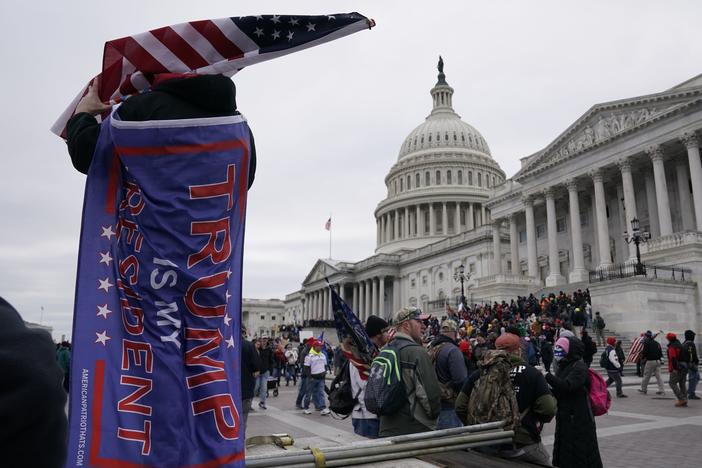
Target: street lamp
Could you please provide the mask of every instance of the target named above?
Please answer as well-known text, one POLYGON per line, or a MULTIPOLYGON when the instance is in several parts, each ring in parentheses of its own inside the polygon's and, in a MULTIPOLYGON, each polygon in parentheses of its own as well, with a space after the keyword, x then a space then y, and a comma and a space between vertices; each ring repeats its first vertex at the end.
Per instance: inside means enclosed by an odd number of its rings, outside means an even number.
POLYGON ((634 243, 636 247, 637 262, 635 266, 635 275, 641 275, 645 274, 644 267, 641 262, 640 251, 639 247, 641 243, 646 243, 651 237, 650 231, 640 231, 640 223, 637 217, 631 220, 631 225, 632 231, 630 235, 627 231, 624 231, 623 236, 625 241, 628 244, 634 243))
POLYGON ((465 268, 462 263, 454 274, 454 281, 460 281, 461 285, 461 296, 460 301, 462 305, 466 308, 464 289, 464 281, 470 280, 470 273, 465 274, 465 268))

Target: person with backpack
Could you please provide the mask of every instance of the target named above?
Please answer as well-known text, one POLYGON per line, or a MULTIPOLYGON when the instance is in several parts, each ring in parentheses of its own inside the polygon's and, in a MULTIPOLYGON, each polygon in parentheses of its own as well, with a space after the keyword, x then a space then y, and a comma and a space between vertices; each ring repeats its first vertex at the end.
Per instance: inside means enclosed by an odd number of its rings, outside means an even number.
MULTIPOLYGON (((363 373, 353 364, 348 365, 352 397, 355 398, 356 403, 351 414, 354 432, 360 436, 372 439, 378 438, 379 434, 380 424, 378 416, 372 413, 366 409, 364 401, 364 395, 368 377, 368 373, 363 373)), ((385 320, 375 315, 368 316, 364 329, 373 343, 379 350, 389 342, 388 324, 385 320)))
POLYGON ((600 358, 600 366, 605 369, 606 369, 608 378, 606 382, 607 388, 613 383, 615 383, 617 397, 626 399, 627 395, 623 394, 622 385, 621 369, 624 363, 619 360, 618 354, 615 348, 616 342, 616 338, 610 335, 607 339, 607 345, 600 358))
POLYGON ((655 393, 658 395, 665 395, 663 381, 660 372, 662 353, 661 346, 655 339, 657 335, 653 335, 652 331, 648 330, 644 334, 643 344, 640 358, 644 363, 642 384, 640 389, 637 390, 641 393, 646 394, 649 381, 652 375, 655 375, 659 390, 655 393))
POLYGON ((379 436, 384 437, 423 432, 435 429, 441 406, 441 401, 439 383, 428 353, 421 345, 424 332, 426 328, 424 320, 428 319, 428 315, 422 314, 421 310, 415 307, 404 307, 394 314, 393 325, 397 328, 393 339, 380 353, 388 351, 397 356, 400 378, 396 386, 394 380, 391 387, 378 385, 385 381, 382 374, 383 370, 376 368, 377 357, 373 362, 364 400, 367 408, 379 411, 380 427, 379 436), (377 397, 390 393, 400 396, 387 401, 377 397), (388 403, 391 408, 385 409, 388 403))
POLYGON ((556 342, 554 349, 554 358, 558 363, 558 369, 555 375, 547 373, 545 378, 552 390, 557 402, 556 425, 553 450, 553 466, 568 468, 603 468, 598 445, 595 420, 590 404, 589 395, 591 383, 588 369, 582 359, 585 345, 576 337, 561 337, 556 342))
POLYGON ((512 443, 507 446, 498 447, 489 452, 505 458, 550 466, 550 457, 542 443, 540 435, 543 424, 551 421, 556 413, 556 401, 549 389, 544 377, 537 369, 525 362, 519 337, 511 333, 505 333, 496 339, 496 351, 490 351, 482 364, 481 369, 470 374, 456 399, 456 413, 463 423, 468 424, 481 421, 518 418, 512 423, 516 428, 512 443), (495 361, 495 358, 506 361, 507 366, 485 366, 486 362, 495 361), (516 401, 516 409, 512 405, 512 401, 516 401))
POLYGON ((604 336, 605 322, 601 316, 599 311, 595 311, 595 318, 593 322, 593 326, 595 333, 598 346, 605 346, 605 341, 604 336))
POLYGON ((430 344, 429 353, 438 379, 441 392, 441 410, 437 422, 437 429, 445 429, 464 426, 456 414, 455 405, 456 397, 468 375, 465 361, 456 341, 457 329, 457 323, 450 318, 442 322, 439 336, 430 344))
POLYGON ((688 390, 687 388, 688 399, 697 400, 701 399, 695 393, 697 385, 699 381, 699 372, 698 368, 699 364, 699 358, 697 352, 696 346, 694 342, 695 334, 692 330, 686 330, 684 334, 685 338, 685 341, 682 345, 688 356, 688 390))
POLYGON ((677 338, 675 333, 670 332, 666 334, 666 338, 669 343, 667 347, 668 367, 670 377, 669 384, 677 398, 675 405, 677 407, 687 407, 687 401, 686 380, 689 361, 689 356, 677 338))

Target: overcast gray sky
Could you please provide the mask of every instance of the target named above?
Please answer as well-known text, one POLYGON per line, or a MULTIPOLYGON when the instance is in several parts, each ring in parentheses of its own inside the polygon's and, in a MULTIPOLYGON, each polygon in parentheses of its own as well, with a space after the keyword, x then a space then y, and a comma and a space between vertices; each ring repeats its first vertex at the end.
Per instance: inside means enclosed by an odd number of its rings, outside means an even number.
POLYGON ((0 127, 2 146, 0 175, 0 293, 28 320, 53 326, 56 338, 71 331, 78 244, 85 177, 73 170, 63 142, 48 131, 50 126, 87 80, 99 72, 104 41, 183 21, 255 14, 321 14, 356 11, 375 19, 378 27, 321 46, 245 69, 235 76, 239 106, 255 134, 259 159, 255 185, 250 190, 244 265, 244 297, 279 298, 297 289, 317 258, 328 256, 328 234, 323 227, 331 212, 333 219, 333 257, 356 262, 374 253, 376 232, 373 210, 386 194, 384 180, 406 135, 428 115, 431 107, 429 91, 435 82, 437 55, 444 56, 447 80, 455 90, 453 102, 457 112, 484 135, 495 158, 509 177, 519 168, 519 158, 540 150, 595 103, 662 91, 702 72, 702 49, 698 21, 702 8, 699 1, 445 1, 138 1, 102 2, 72 0, 68 2, 3 0, 0 4, 0 58, 3 64, 0 127))

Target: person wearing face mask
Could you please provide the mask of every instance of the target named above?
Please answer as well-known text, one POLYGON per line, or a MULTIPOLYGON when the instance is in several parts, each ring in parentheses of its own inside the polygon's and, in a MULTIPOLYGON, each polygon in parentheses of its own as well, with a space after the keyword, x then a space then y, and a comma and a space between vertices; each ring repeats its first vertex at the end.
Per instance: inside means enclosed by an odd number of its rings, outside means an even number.
POLYGON ((589 402, 590 380, 586 364, 583 362, 584 346, 580 340, 574 337, 561 337, 556 342, 554 349, 554 359, 559 364, 555 375, 546 373, 546 380, 550 386, 557 401, 556 425, 553 452, 552 466, 574 468, 599 468, 603 466, 600 456, 597 439, 595 420, 589 402))

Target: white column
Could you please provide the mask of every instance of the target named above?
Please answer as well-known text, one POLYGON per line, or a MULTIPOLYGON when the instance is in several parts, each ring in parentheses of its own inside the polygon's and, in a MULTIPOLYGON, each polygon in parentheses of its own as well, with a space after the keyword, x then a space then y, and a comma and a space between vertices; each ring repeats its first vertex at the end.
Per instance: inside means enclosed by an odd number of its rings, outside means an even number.
POLYGON ((338 287, 339 289, 339 295, 341 299, 345 301, 345 295, 344 291, 345 287, 344 283, 339 283, 338 287))
POLYGON ((359 300, 357 316, 358 316, 359 320, 364 321, 364 317, 366 309, 366 306, 365 297, 366 299, 365 281, 359 281, 358 284, 359 296, 359 300))
POLYGON ((566 186, 568 190, 569 196, 570 228, 572 244, 572 251, 573 263, 571 272, 569 274, 569 282, 574 283, 588 280, 588 272, 584 267, 584 259, 582 239, 579 201, 578 192, 578 185, 576 181, 572 179, 566 182, 566 186))
POLYGON ((472 230, 475 228, 474 211, 473 203, 471 202, 472 203, 468 203, 468 213, 466 221, 467 223, 467 228, 468 230, 472 230))
POLYGON ((433 203, 429 203, 429 234, 430 236, 434 236, 436 232, 435 225, 435 220, 433 203))
POLYGON ((460 202, 456 202, 454 214, 454 234, 457 234, 461 232, 460 226, 461 226, 460 220, 461 214, 460 206, 460 202))
POLYGON ((396 240, 400 238, 399 231, 399 210, 394 210, 394 225, 393 240, 396 240))
POLYGON ((364 316, 364 321, 371 315, 375 313, 373 309, 373 303, 372 301, 373 297, 372 293, 373 291, 372 282, 372 278, 367 280, 366 281, 366 303, 367 307, 364 316))
POLYGON ((695 133, 684 133, 681 139, 687 150, 693 193, 695 218, 697 231, 702 231, 702 164, 700 160, 699 141, 695 133))
POLYGON ((379 246, 380 244, 380 231, 381 233, 380 224, 380 220, 378 217, 376 220, 376 245, 379 246))
POLYGON ((599 169, 594 171, 590 174, 593 180, 595 197, 595 213, 597 221, 597 229, 599 253, 599 264, 598 269, 611 265, 609 245, 609 235, 608 222, 606 212, 606 204, 602 173, 599 169))
POLYGON ((496 220, 492 225, 493 249, 493 275, 499 275, 502 273, 501 264, 501 249, 500 230, 501 220, 496 220))
POLYGON ((401 302, 402 301, 400 289, 400 277, 395 276, 393 279, 393 309, 388 316, 385 317, 386 321, 390 317, 392 317, 396 311, 400 309, 402 305, 401 302))
POLYGON ((329 293, 330 295, 328 288, 324 288, 321 293, 322 295, 322 320, 327 320, 328 318, 329 304, 329 293))
POLYGON ((693 213, 692 202, 690 195, 687 171, 684 160, 676 160, 676 174, 678 190, 678 194, 680 203, 680 211, 682 219, 682 231, 689 231, 694 229, 694 221, 692 218, 693 213))
POLYGON ((379 246, 385 243, 385 222, 384 215, 379 216, 380 228, 380 241, 378 245, 379 246))
POLYGON ((358 284, 354 282, 353 287, 353 298, 352 302, 353 312, 357 315, 355 316, 359 317, 359 312, 358 307, 359 303, 358 298, 358 284))
POLYGON ((442 206, 442 227, 443 235, 446 236, 448 235, 448 224, 447 207, 447 203, 443 201, 442 206))
POLYGON ((656 238, 660 236, 659 220, 655 190, 655 184, 652 171, 647 171, 645 174, 645 180, 646 198, 649 217, 650 230, 652 238, 656 238))
MULTIPOLYGON (((631 232, 631 220, 638 217, 635 196, 635 191, 634 187, 630 160, 628 158, 621 160, 618 164, 621 172, 625 212, 626 214, 624 227, 627 232, 631 232)), ((636 245, 632 242, 629 246, 629 261, 636 261, 636 245)))
POLYGON ((408 238, 410 237, 410 233, 409 212, 409 207, 405 207, 404 218, 404 229, 403 238, 407 239, 408 238))
POLYGON ((414 236, 417 237, 424 234, 424 224, 423 219, 421 215, 421 208, 419 204, 416 206, 415 223, 415 229, 414 236))
POLYGON ((378 302, 377 315, 380 317, 385 317, 384 299, 385 295, 385 277, 381 275, 379 278, 379 284, 378 291, 379 289, 378 298, 378 302))
POLYGON ((566 283, 565 279, 560 272, 560 268, 559 253, 557 239, 557 224, 555 202, 555 194, 553 188, 547 188, 544 193, 546 199, 547 219, 547 231, 549 259, 549 274, 546 279, 546 286, 553 286, 566 283))
POLYGON ((378 279, 375 277, 371 279, 372 289, 372 291, 371 314, 378 315, 378 279))
POLYGON ((659 225, 661 237, 672 234, 672 223, 665 171, 663 157, 663 153, 660 146, 653 146, 646 150, 652 161, 653 165, 657 204, 659 219, 659 225))
POLYGON ((486 212, 485 205, 483 204, 481 204, 481 226, 487 224, 486 212))
POLYGON ((527 244, 528 270, 528 276, 539 279, 538 265, 537 267, 536 238, 536 232, 534 218, 533 201, 533 197, 524 197, 523 201, 525 209, 527 244))
POLYGON ((518 234, 517 217, 517 213, 513 213, 508 216, 510 227, 510 249, 511 271, 512 275, 520 275, 519 252, 519 241, 518 234))
POLYGON ((302 321, 308 320, 309 299, 309 296, 306 292, 303 299, 302 314, 302 321))

